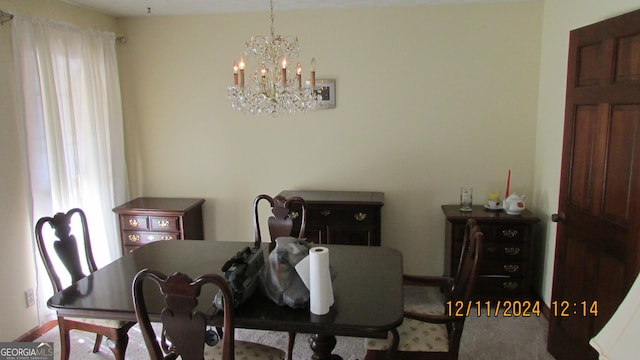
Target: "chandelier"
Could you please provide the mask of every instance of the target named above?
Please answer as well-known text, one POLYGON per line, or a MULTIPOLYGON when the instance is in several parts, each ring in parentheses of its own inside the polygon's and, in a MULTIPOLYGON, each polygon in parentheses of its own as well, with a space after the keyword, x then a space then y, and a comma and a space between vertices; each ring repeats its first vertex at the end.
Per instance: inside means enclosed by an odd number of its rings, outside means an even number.
POLYGON ((234 61, 233 68, 233 86, 228 86, 228 98, 233 109, 251 115, 269 114, 275 116, 280 113, 290 113, 314 110, 321 99, 316 88, 315 79, 315 58, 311 59, 310 76, 309 81, 302 83, 302 67, 298 61, 295 71, 295 76, 288 76, 288 67, 291 61, 299 56, 299 47, 297 37, 285 37, 275 34, 273 4, 273 0, 270 0, 270 11, 271 29, 270 36, 252 36, 245 46, 244 56, 257 58, 259 66, 253 72, 247 71, 245 75, 245 65, 244 58, 240 57, 239 61, 234 61))

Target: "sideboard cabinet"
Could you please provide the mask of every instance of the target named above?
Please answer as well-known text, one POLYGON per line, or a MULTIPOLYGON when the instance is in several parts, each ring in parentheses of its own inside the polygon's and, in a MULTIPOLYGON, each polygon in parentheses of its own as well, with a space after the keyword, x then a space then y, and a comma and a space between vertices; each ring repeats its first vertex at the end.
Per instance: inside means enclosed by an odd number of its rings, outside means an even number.
MULTIPOLYGON (((298 191, 286 190, 278 194, 288 198, 299 196, 307 202, 307 221, 305 231, 305 235, 308 241, 319 244, 338 244, 376 246, 380 246, 381 228, 381 210, 384 200, 384 194, 380 192, 336 191, 298 191)), ((299 232, 300 221, 294 218, 294 233, 299 232)), ((292 205, 292 212, 300 212, 299 205, 292 205)))
POLYGON ((446 218, 445 259, 445 275, 452 276, 457 271, 464 234, 465 224, 469 218, 474 218, 483 233, 483 250, 480 265, 479 277, 477 281, 474 296, 482 298, 526 298, 530 296, 533 259, 533 226, 541 220, 526 209, 519 215, 509 215, 503 211, 487 210, 482 206, 473 206, 472 212, 461 212, 458 205, 443 205, 442 209, 446 218))
POLYGON ((113 211, 118 214, 123 254, 132 251, 145 244, 162 240, 200 240, 204 238, 202 211, 202 205, 205 199, 140 197, 114 208, 113 211))

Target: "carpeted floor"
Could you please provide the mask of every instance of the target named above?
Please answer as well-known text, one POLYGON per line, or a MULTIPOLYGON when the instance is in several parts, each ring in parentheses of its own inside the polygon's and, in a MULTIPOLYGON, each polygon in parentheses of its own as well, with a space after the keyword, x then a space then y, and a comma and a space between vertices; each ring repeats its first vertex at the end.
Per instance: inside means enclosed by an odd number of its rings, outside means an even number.
MULTIPOLYGON (((485 312, 481 317, 471 313, 465 324, 460 347, 460 360, 538 360, 555 359, 546 351, 546 343, 548 323, 544 316, 517 317, 487 316, 485 312)), ((104 341, 100 353, 92 354, 91 350, 95 336, 86 332, 71 331, 71 360, 98 359, 114 359, 104 341)), ((279 332, 247 330, 237 329, 235 338, 249 340, 278 347, 287 350, 288 334, 279 332)), ((334 353, 341 355, 346 360, 360 360, 365 357, 364 340, 360 338, 338 337, 334 353)), ((139 329, 136 325, 129 332, 130 340, 126 355, 127 359, 137 360, 149 358, 139 329)), ((294 350, 294 359, 311 359, 311 352, 307 341, 309 336, 304 334, 298 334, 294 350)), ((55 359, 59 359, 59 335, 56 327, 35 341, 54 342, 55 359)), ((422 294, 414 289, 408 287, 405 292, 405 302, 410 303, 420 298, 422 294)))

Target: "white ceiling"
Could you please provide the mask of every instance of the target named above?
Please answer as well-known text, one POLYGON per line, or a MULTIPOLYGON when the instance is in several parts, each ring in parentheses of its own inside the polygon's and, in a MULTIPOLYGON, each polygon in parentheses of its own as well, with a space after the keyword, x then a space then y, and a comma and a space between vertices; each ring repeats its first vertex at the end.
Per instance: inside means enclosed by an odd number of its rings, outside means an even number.
MULTIPOLYGON (((68 3, 90 8, 116 17, 141 16, 157 16, 177 15, 223 13, 267 11, 269 7, 269 0, 61 0, 68 3), (150 7, 150 14, 147 12, 150 7)), ((337 8, 372 7, 396 6, 434 5, 448 3, 498 2, 519 1, 536 1, 534 0, 275 0, 274 5, 275 10, 306 9, 337 8)))

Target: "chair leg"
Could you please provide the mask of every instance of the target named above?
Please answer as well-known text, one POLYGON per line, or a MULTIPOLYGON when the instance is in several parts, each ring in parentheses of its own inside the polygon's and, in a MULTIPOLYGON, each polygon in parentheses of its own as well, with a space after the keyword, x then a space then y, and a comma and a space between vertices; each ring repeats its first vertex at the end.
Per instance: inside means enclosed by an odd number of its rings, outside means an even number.
POLYGON ((96 338, 92 352, 95 353, 99 352, 100 347, 102 342, 103 336, 99 334, 96 334, 96 338))
MULTIPOLYGON (((110 341, 110 349, 113 353, 116 360, 124 360, 125 358, 126 349, 128 345, 129 338, 126 331, 118 331, 116 338, 110 341)), ((108 341, 110 340, 112 339, 108 339, 108 341)))
POLYGON ((293 351, 296 335, 296 333, 294 332, 289 332, 289 337, 288 348, 287 359, 289 360, 293 360, 292 355, 293 355, 293 351))
POLYGON ((61 348, 61 360, 68 360, 70 356, 70 335, 64 324, 64 320, 62 318, 58 318, 58 325, 60 334, 61 348))

